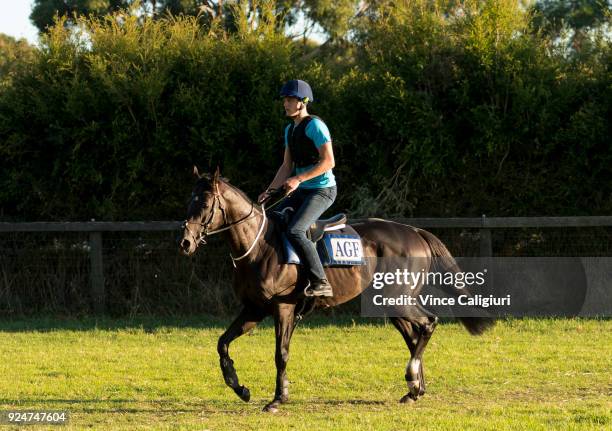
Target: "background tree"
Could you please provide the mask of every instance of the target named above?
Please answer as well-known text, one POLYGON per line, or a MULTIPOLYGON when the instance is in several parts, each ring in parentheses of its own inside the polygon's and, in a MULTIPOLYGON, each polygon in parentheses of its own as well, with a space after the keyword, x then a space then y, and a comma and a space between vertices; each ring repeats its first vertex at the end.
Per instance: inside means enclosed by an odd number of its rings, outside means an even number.
POLYGON ((4 82, 9 79, 12 72, 15 71, 18 65, 28 61, 34 54, 34 48, 24 39, 18 40, 10 36, 0 33, 0 83, 4 82))
MULTIPOLYGON (((539 28, 552 37, 562 37, 564 30, 571 30, 568 41, 570 46, 577 51, 580 51, 587 37, 589 30, 598 29, 605 25, 609 26, 612 21, 612 1, 608 0, 539 0, 534 4, 533 9, 536 13, 534 19, 534 25, 539 28)), ((606 31, 610 31, 609 27, 606 31)))
MULTIPOLYGON (((66 16, 66 25, 73 25, 75 16, 102 16, 121 9, 136 8, 143 14, 157 18, 162 18, 169 14, 176 16, 181 15, 202 17, 201 23, 209 23, 213 18, 222 16, 225 28, 234 32, 236 26, 233 20, 232 6, 245 6, 240 0, 90 0, 35 0, 30 18, 36 27, 43 32, 54 23, 55 15, 66 16)), ((278 33, 284 32, 285 28, 296 23, 298 18, 298 9, 302 3, 298 0, 276 0, 275 5, 275 14, 280 18, 275 21, 278 33)), ((258 8, 250 1, 247 6, 252 9, 258 8)), ((259 13, 256 9, 250 13, 259 13)))
POLYGON ((30 18, 34 25, 43 33, 47 28, 53 25, 55 15, 68 16, 70 24, 73 15, 102 15, 119 9, 128 7, 132 1, 128 0, 34 0, 33 7, 30 18))
POLYGON ((351 25, 351 19, 358 13, 360 0, 304 0, 304 4, 306 15, 312 22, 320 25, 326 32, 333 41, 345 38, 349 32, 351 25))

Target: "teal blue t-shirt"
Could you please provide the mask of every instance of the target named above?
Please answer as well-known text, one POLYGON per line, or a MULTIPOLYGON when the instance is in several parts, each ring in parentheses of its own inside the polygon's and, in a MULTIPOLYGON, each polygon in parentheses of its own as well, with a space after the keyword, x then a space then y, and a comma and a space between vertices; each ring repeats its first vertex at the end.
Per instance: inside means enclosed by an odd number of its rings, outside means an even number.
MULTIPOLYGON (((306 127, 305 132, 306 136, 312 139, 317 149, 318 149, 327 142, 331 142, 331 138, 329 130, 323 121, 317 118, 313 118, 306 127)), ((298 186, 307 189, 327 188, 336 185, 335 178, 331 169, 321 174, 302 183, 298 186)), ((314 168, 315 164, 307 166, 295 168, 295 176, 314 168)), ((288 135, 291 124, 289 124, 285 130, 285 148, 288 144, 288 135)))

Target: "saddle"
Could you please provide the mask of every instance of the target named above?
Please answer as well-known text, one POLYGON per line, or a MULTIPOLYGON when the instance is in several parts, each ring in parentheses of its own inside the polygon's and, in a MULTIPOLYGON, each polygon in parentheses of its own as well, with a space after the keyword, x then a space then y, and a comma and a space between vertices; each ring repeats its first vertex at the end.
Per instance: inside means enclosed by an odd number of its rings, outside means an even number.
MULTIPOLYGON (((357 232, 350 226, 346 224, 347 220, 346 214, 340 213, 326 219, 320 219, 311 225, 307 233, 307 237, 316 244, 317 251, 323 266, 348 266, 364 264, 360 238, 357 232)), ((293 213, 293 208, 288 207, 281 211, 272 213, 272 218, 278 221, 283 243, 285 262, 289 264, 300 264, 300 259, 285 233, 287 226, 293 213)))
POLYGON ((346 214, 342 213, 339 213, 327 219, 320 219, 311 225, 307 234, 310 240, 315 243, 322 239, 325 232, 330 231, 342 229, 346 226, 347 218, 346 214))
MULTIPOLYGON (((320 219, 311 225, 306 234, 311 241, 315 243, 322 239, 325 232, 328 231, 339 230, 346 227, 347 219, 347 215, 343 213, 339 213, 327 219, 320 219)), ((279 212, 273 212, 271 216, 281 223, 282 231, 286 231, 288 225, 290 220, 293 215, 294 209, 290 207, 288 207, 279 212)))

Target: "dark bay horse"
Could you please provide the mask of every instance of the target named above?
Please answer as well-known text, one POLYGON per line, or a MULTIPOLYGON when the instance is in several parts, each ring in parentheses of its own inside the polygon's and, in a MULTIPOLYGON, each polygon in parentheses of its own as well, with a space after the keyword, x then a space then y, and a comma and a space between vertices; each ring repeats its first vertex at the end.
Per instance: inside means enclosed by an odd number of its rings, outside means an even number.
MULTIPOLYGON (((274 316, 276 344, 275 362, 277 370, 275 398, 265 406, 264 411, 276 412, 281 404, 288 401, 288 382, 286 371, 291 337, 297 322, 297 316, 307 300, 313 309, 337 306, 357 297, 369 284, 378 259, 389 257, 441 257, 447 260, 450 270, 460 271, 451 255, 439 239, 427 231, 399 223, 378 219, 370 219, 366 222, 352 225, 361 236, 363 249, 369 267, 345 267, 325 268, 327 277, 333 287, 333 297, 308 299, 303 295, 304 281, 296 265, 284 264, 281 240, 274 220, 266 217, 265 208, 254 203, 241 191, 219 175, 219 169, 212 175, 200 175, 194 166, 194 173, 197 179, 179 247, 185 255, 192 255, 207 236, 222 231, 230 244, 234 273, 233 288, 244 308, 219 339, 217 346, 224 380, 242 400, 249 401, 250 395, 248 388, 240 384, 229 351, 230 343, 253 328, 267 316, 274 316)), ((425 391, 422 358, 426 346, 437 324, 438 317, 421 309, 412 316, 390 318, 406 342, 410 355, 405 374, 409 392, 401 398, 400 402, 415 402, 425 391)), ((494 323, 491 319, 477 317, 459 318, 471 334, 480 334, 494 323)), ((418 294, 420 287, 413 290, 413 296, 418 294)))

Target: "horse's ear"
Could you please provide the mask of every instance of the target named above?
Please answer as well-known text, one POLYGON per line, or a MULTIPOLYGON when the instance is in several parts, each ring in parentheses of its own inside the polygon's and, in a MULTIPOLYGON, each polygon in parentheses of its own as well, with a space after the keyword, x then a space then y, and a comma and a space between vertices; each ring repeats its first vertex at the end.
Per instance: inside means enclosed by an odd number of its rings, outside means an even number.
POLYGON ((196 178, 200 179, 201 178, 201 174, 200 176, 198 169, 196 165, 194 165, 193 168, 193 174, 196 178))
POLYGON ((214 174, 213 179, 213 184, 217 184, 219 180, 220 176, 220 170, 218 164, 214 174))

